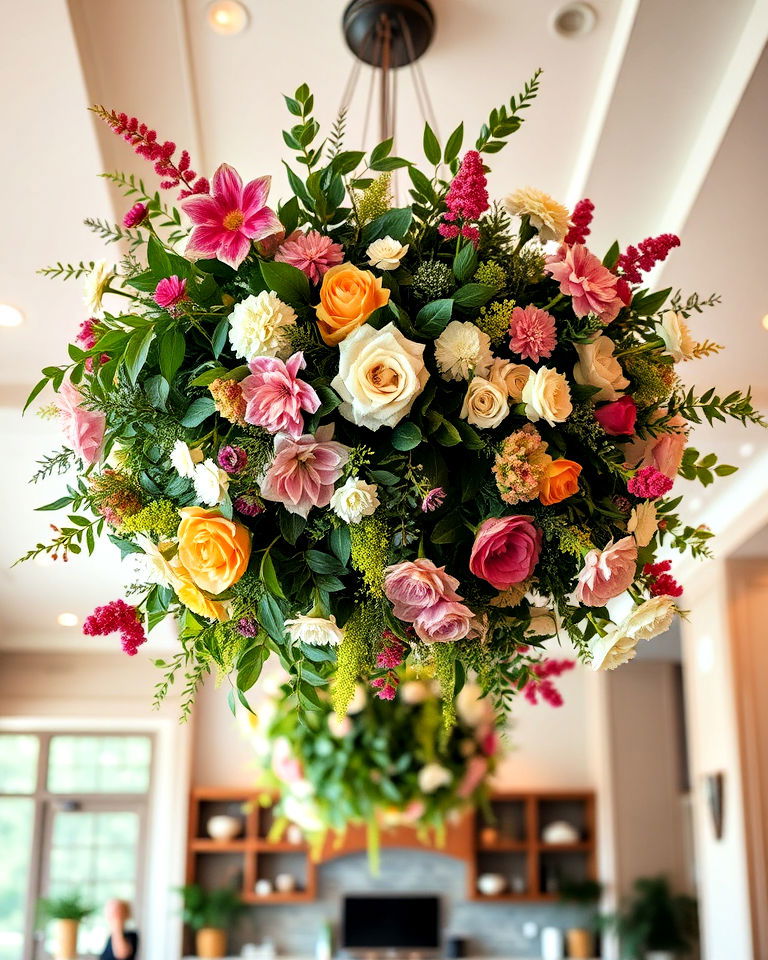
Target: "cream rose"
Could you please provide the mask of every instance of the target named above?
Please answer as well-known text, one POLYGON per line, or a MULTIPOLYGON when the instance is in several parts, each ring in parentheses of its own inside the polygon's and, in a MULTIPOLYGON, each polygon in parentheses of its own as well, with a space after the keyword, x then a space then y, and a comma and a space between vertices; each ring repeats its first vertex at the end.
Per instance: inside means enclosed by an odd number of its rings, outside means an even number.
POLYGON ((372 242, 367 249, 368 265, 383 271, 395 270, 400 266, 400 262, 410 248, 408 244, 402 244, 388 235, 372 242))
POLYGON ((522 397, 522 392, 532 372, 531 368, 523 364, 517 364, 501 359, 494 359, 488 377, 491 383, 504 389, 512 402, 519 403, 522 397))
POLYGON ((651 501, 645 501, 633 507, 627 525, 628 532, 632 533, 639 547, 644 547, 648 545, 657 530, 657 513, 655 503, 651 501))
POLYGON ((350 477, 344 484, 335 491, 331 498, 330 505, 332 510, 343 520, 347 523, 354 524, 359 523, 363 517, 372 515, 380 504, 377 492, 378 488, 376 484, 369 484, 356 477, 350 477))
POLYGON ((452 781, 452 776, 449 770, 437 763, 433 762, 426 765, 419 771, 418 778, 418 784, 421 791, 426 794, 430 794, 435 792, 442 787, 447 786, 452 781))
POLYGON ((661 337, 664 342, 666 351, 672 358, 674 362, 691 359, 694 355, 695 343, 683 315, 679 312, 670 310, 664 313, 660 322, 655 325, 656 334, 661 337))
POLYGON ((227 497, 229 482, 229 476, 224 470, 220 469, 213 460, 207 459, 195 466, 192 479, 197 497, 204 504, 208 506, 215 506, 221 503, 227 497))
POLYGON ((285 631, 293 642, 301 642, 314 646, 338 646, 343 638, 343 633, 336 623, 335 617, 331 615, 330 619, 308 615, 302 615, 285 621, 285 631))
POLYGON ((522 391, 521 400, 526 406, 525 415, 533 423, 543 418, 550 426, 565 421, 572 412, 570 389, 564 376, 557 371, 547 367, 542 367, 530 375, 522 391))
POLYGON ((376 432, 381 426, 393 427, 409 413, 417 396, 421 393, 429 377, 423 361, 424 345, 407 340, 391 322, 379 330, 366 326, 360 327, 340 342, 339 373, 330 384, 343 400, 339 410, 342 416, 356 424, 376 432))
POLYGON ((578 384, 601 388, 592 398, 595 401, 615 401, 630 383, 624 376, 619 362, 614 356, 614 342, 606 336, 599 336, 592 343, 574 345, 580 359, 574 368, 574 378, 578 384))
POLYGON ((461 409, 460 416, 474 426, 483 429, 488 429, 496 427, 505 419, 509 412, 506 391, 495 384, 479 376, 475 376, 470 382, 461 409))

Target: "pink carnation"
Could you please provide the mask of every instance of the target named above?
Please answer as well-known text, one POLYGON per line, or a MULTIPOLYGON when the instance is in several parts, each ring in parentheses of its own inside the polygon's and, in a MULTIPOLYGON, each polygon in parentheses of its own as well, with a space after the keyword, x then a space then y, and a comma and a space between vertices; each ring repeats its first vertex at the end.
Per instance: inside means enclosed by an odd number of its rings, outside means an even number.
POLYGON ((326 425, 318 429, 316 436, 307 434, 295 439, 280 433, 275 440, 275 456, 262 482, 261 494, 264 499, 280 503, 288 511, 306 518, 311 508, 327 506, 334 491, 334 485, 341 475, 349 455, 349 447, 332 440, 333 425, 326 425))
POLYGON ((529 359, 538 363, 542 357, 550 357, 557 343, 554 316, 532 305, 525 308, 515 307, 511 315, 509 328, 510 340, 510 349, 525 359, 529 359))
POLYGON ((106 420, 103 413, 85 409, 81 404, 82 396, 79 390, 68 380, 64 380, 56 399, 60 420, 67 442, 77 455, 88 464, 96 463, 100 457, 103 445, 106 420))
POLYGON ((437 567, 430 559, 420 558, 414 561, 406 561, 390 566, 385 570, 384 593, 393 605, 393 613, 398 619, 411 622, 426 610, 443 600, 457 601, 462 598, 455 592, 459 585, 459 581, 445 572, 445 567, 437 567))
POLYGON ((312 386, 297 378, 298 372, 306 367, 302 352, 296 352, 285 362, 278 358, 266 357, 257 357, 248 364, 251 374, 243 379, 240 384, 242 395, 246 402, 244 418, 247 423, 262 427, 271 433, 286 433, 295 440, 302 435, 304 424, 302 412, 315 413, 320 405, 320 399, 312 386))
POLYGON ((279 247, 274 257, 276 261, 290 264, 303 272, 312 283, 318 283, 326 272, 333 266, 343 262, 343 246, 315 230, 303 234, 297 231, 290 235, 279 247))
POLYGON ((154 301, 161 307, 167 310, 173 314, 178 305, 185 301, 190 300, 186 292, 187 280, 174 275, 163 279, 159 281, 155 289, 153 296, 154 301))
POLYGON ((579 318, 591 313, 597 315, 603 323, 608 323, 615 319, 624 303, 617 292, 617 277, 602 264, 600 260, 582 244, 576 244, 571 247, 562 244, 557 253, 547 258, 546 270, 559 282, 561 293, 571 297, 574 312, 579 318))
POLYGON ((628 481, 627 488, 630 493, 642 499, 651 500, 657 499, 670 491, 673 485, 673 480, 659 471, 654 466, 650 465, 639 470, 637 474, 628 481))
POLYGON ((127 211, 123 218, 123 225, 129 229, 139 226, 147 218, 147 206, 141 202, 137 202, 127 211))
POLYGON ((624 592, 634 581, 637 558, 637 547, 633 537, 625 537, 614 543, 610 542, 603 550, 593 549, 586 555, 582 569, 578 574, 576 587, 574 594, 579 602, 589 606, 602 606, 609 600, 624 592))
POLYGON ((516 515, 499 518, 491 518, 483 522, 478 529, 472 549, 469 566, 474 575, 485 580, 497 589, 502 591, 531 577, 539 558, 542 544, 542 532, 534 525, 532 516, 516 515))
POLYGON ((456 600, 442 599, 423 610, 413 621, 413 626, 418 637, 426 643, 439 642, 454 642, 467 636, 474 614, 470 609, 456 600))

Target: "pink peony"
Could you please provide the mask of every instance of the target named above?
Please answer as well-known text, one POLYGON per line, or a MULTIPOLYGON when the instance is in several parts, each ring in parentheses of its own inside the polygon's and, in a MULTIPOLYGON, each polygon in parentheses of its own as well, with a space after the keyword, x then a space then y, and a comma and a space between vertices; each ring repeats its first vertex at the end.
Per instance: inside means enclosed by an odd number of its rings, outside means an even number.
POLYGON ((183 302, 189 300, 186 292, 187 280, 174 275, 163 279, 159 281, 155 289, 153 296, 154 301, 161 307, 167 310, 173 314, 177 306, 183 302))
POLYGON ((647 466, 653 466, 672 480, 677 476, 687 441, 686 427, 688 423, 679 414, 668 419, 665 429, 670 432, 659 433, 656 437, 641 438, 636 437, 624 447, 626 464, 633 468, 641 468, 647 466))
POLYGON ((466 638, 475 614, 467 607, 458 601, 449 599, 442 599, 423 610, 413 621, 413 627, 418 637, 426 643, 439 642, 451 642, 466 638))
POLYGON ((384 593, 393 605, 393 613, 398 619, 411 622, 426 610, 442 600, 457 601, 462 598, 455 592, 459 585, 459 581, 445 572, 445 567, 436 567, 432 561, 425 558, 420 558, 414 561, 401 562, 385 569, 384 593))
POLYGON ((262 427, 271 433, 286 433, 295 440, 302 435, 304 426, 302 411, 315 414, 320 405, 320 400, 314 389, 307 383, 297 378, 297 373, 306 367, 302 352, 297 352, 286 361, 271 357, 257 357, 249 363, 250 374, 241 381, 240 386, 246 405, 244 417, 247 423, 262 427))
POLYGON ((343 246, 332 241, 330 237, 324 235, 312 229, 305 234, 295 231, 279 247, 274 257, 276 261, 290 264, 303 272, 311 282, 317 284, 329 269, 343 261, 343 246))
POLYGON ((489 519, 480 524, 472 549, 469 566, 474 575, 487 581, 498 590, 504 590, 515 584, 522 583, 530 577, 538 561, 542 544, 542 532, 534 525, 532 516, 516 515, 489 519))
POLYGON ((623 396, 618 400, 600 405, 595 409, 594 416, 608 435, 615 436, 630 435, 634 432, 637 414, 637 408, 634 400, 629 396, 623 396))
POLYGON ((278 435, 275 440, 275 456, 262 482, 261 494, 264 499, 280 503, 290 512, 306 518, 312 506, 328 506, 334 490, 334 485, 341 475, 349 455, 349 447, 332 440, 333 425, 326 425, 318 429, 316 436, 307 434, 294 439, 284 434, 278 435))
POLYGON ((222 163, 213 176, 210 194, 195 194, 180 201, 182 208, 194 225, 186 253, 197 257, 216 258, 236 269, 248 255, 252 240, 258 241, 280 230, 281 225, 276 215, 266 204, 271 178, 267 176, 256 179, 243 186, 241 176, 230 166, 222 163))
POLYGON ((544 357, 550 357, 557 343, 554 316, 530 304, 524 309, 516 306, 511 314, 509 330, 511 351, 526 359, 530 359, 537 363, 544 357))
POLYGON ((581 244, 576 244, 571 247, 562 244, 557 253, 547 258, 546 270, 559 282, 561 293, 571 297, 574 312, 579 318, 591 313, 595 314, 606 324, 615 319, 624 303, 617 293, 617 277, 606 268, 597 257, 581 244))
POLYGON ((602 606, 609 600, 624 592, 634 581, 637 558, 637 546, 633 537, 625 537, 614 543, 612 540, 602 551, 593 548, 586 556, 583 567, 578 576, 574 594, 578 601, 589 606, 602 606))
POLYGON ((62 383, 56 402, 62 426, 67 442, 79 457, 88 464, 95 464, 100 457, 103 445, 106 421, 103 413, 86 409, 81 406, 82 394, 68 379, 62 383))

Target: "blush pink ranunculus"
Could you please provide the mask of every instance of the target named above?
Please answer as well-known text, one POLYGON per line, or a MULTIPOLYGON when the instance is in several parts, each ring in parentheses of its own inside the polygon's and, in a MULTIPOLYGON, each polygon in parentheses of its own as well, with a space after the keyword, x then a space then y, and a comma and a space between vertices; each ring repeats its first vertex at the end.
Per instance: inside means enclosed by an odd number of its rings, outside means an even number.
POLYGON ((491 518, 483 522, 478 529, 472 549, 469 566, 474 575, 485 580, 497 589, 502 590, 523 582, 531 576, 539 558, 542 544, 542 532, 534 525, 532 516, 517 515, 498 518, 491 518))
POLYGON ((629 396, 625 395, 617 400, 603 404, 595 408, 594 415, 607 434, 611 436, 633 435, 637 416, 637 409, 635 401, 629 396))
POLYGON ((251 374, 240 381, 242 395, 246 402, 244 418, 247 423, 262 427, 271 433, 286 433, 295 440, 302 435, 304 427, 303 412, 315 413, 320 405, 320 399, 312 386, 297 377, 298 372, 307 366, 302 352, 296 352, 286 361, 271 357, 256 357, 248 364, 251 374))
POLYGON ((68 380, 64 380, 58 393, 56 401, 61 425, 67 442, 77 455, 87 464, 95 464, 99 459, 102 451, 106 422, 104 414, 98 411, 87 410, 81 404, 82 396, 77 387, 68 380))
POLYGON ((609 600, 623 593, 634 582, 637 560, 637 546, 634 537, 628 536, 615 542, 610 542, 603 550, 593 549, 586 555, 583 566, 577 577, 577 583, 574 593, 575 597, 582 603, 589 606, 602 606, 609 600))
POLYGON ((413 627, 418 637, 426 643, 441 642, 452 642, 465 638, 469 632, 470 626, 475 615, 472 610, 456 600, 442 599, 423 610, 413 621, 413 627))
POLYGON ((318 428, 316 436, 305 434, 296 439, 280 433, 275 440, 275 456, 266 473, 261 485, 261 495, 264 499, 282 504, 286 510, 306 518, 311 508, 329 505, 334 489, 334 485, 340 477, 349 456, 349 447, 332 440, 333 425, 318 428))
POLYGON ((194 225, 187 248, 187 255, 217 259, 237 269, 250 252, 251 242, 261 240, 283 229, 277 216, 266 204, 271 181, 269 176, 261 177, 244 185, 239 174, 229 164, 221 164, 213 176, 210 194, 192 194, 181 201, 181 206, 194 225))
POLYGON ((624 304, 617 291, 617 277, 603 265, 601 261, 582 244, 575 244, 571 246, 561 245, 557 253, 548 257, 545 269, 559 282, 561 293, 571 297, 574 312, 580 317, 592 313, 597 315, 605 324, 615 319, 624 304))
POLYGON ((660 433, 656 436, 644 438, 636 437, 629 443, 624 446, 625 460, 627 465, 634 469, 640 469, 647 466, 652 466, 674 481, 680 467, 687 442, 687 421, 678 414, 669 419, 665 427, 666 432, 660 433))
POLYGON ((407 561, 390 566, 385 570, 384 593, 393 605, 393 613, 400 620, 411 622, 427 609, 442 600, 458 601, 462 598, 455 592, 459 585, 459 581, 445 572, 445 567, 437 567, 430 559, 420 558, 414 561, 407 561))

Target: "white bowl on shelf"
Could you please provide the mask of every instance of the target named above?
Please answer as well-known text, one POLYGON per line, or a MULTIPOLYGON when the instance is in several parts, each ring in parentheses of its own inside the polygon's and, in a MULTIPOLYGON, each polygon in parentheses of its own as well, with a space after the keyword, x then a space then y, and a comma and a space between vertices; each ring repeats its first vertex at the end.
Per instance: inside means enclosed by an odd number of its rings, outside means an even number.
POLYGON ((489 873, 478 875, 477 882, 477 890, 484 896, 496 896, 502 893, 506 886, 506 879, 502 874, 489 873))
POLYGON ((542 841, 547 844, 570 844, 579 842, 580 838, 578 830, 571 824, 563 820, 559 820, 546 825, 541 832, 542 841))
POLYGON ((235 839, 240 835, 243 826, 242 820, 236 817, 227 815, 217 815, 210 818, 207 822, 206 827, 208 834, 212 839, 220 841, 227 841, 235 839))

